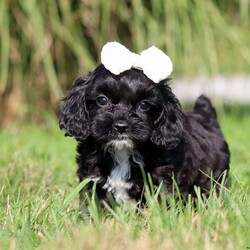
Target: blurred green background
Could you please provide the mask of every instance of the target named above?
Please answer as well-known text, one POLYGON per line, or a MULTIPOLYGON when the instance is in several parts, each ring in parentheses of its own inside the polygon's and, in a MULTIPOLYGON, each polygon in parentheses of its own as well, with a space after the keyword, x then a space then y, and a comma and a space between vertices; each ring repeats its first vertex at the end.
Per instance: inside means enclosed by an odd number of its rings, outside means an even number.
POLYGON ((93 70, 100 61, 100 52, 102 47, 107 41, 116 40, 122 43, 135 52, 139 52, 149 46, 154 45, 165 51, 170 56, 174 63, 174 69, 173 78, 184 76, 230 74, 246 74, 250 72, 250 5, 249 0, 130 0, 119 1, 115 0, 46 0, 42 1, 34 0, 0 0, 0 127, 16 121, 43 122, 47 113, 57 114, 60 99, 75 78, 80 74, 85 74, 89 71, 93 70))

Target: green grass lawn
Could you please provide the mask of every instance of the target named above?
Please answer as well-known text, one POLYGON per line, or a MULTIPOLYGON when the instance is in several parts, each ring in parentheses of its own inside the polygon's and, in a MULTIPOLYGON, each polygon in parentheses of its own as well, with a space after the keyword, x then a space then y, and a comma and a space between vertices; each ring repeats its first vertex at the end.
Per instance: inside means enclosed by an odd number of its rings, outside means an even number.
POLYGON ((76 142, 70 138, 64 138, 63 134, 57 127, 56 121, 52 119, 44 127, 30 126, 21 127, 15 126, 0 131, 0 249, 141 249, 247 249, 250 245, 250 152, 250 114, 238 115, 230 113, 221 113, 220 118, 222 128, 229 143, 232 155, 230 176, 232 184, 229 190, 225 189, 222 196, 218 199, 211 197, 204 203, 200 201, 196 211, 189 204, 184 210, 180 204, 167 210, 156 202, 153 197, 148 199, 149 204, 148 209, 135 213, 132 207, 126 211, 122 208, 107 211, 103 213, 98 212, 94 202, 89 208, 90 218, 78 221, 78 180, 76 176, 75 151, 76 142))

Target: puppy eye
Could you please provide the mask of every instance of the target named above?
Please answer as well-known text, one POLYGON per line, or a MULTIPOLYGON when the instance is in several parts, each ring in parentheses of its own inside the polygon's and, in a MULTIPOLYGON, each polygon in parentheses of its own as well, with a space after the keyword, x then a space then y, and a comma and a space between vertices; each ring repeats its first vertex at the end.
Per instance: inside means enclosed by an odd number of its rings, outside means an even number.
POLYGON ((104 96, 99 96, 96 101, 99 106, 106 106, 108 103, 108 99, 104 96))
POLYGON ((139 104, 139 108, 143 111, 147 111, 150 110, 151 106, 149 102, 145 101, 141 101, 139 104))

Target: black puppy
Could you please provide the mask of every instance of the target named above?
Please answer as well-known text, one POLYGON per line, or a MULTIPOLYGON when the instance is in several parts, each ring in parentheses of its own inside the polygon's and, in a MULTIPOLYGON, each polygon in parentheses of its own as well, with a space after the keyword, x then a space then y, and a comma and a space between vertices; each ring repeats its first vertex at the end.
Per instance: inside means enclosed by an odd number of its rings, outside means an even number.
MULTIPOLYGON (((211 186, 211 177, 217 182, 221 181, 223 172, 229 169, 230 153, 217 121, 215 111, 209 99, 203 96, 197 99, 193 112, 185 113, 181 111, 179 102, 172 92, 168 84, 168 80, 164 80, 156 84, 148 78, 141 70, 133 69, 127 70, 117 76, 101 65, 86 77, 79 77, 73 84, 72 88, 64 99, 63 105, 60 111, 60 128, 66 130, 67 135, 75 137, 79 142, 77 150, 78 175, 81 181, 87 177, 97 182, 96 193, 100 200, 108 202, 108 198, 111 194, 118 204, 126 203, 130 200, 143 201, 144 183, 141 169, 150 174, 154 185, 158 186, 161 181, 166 189, 172 191, 174 177, 181 193, 184 197, 190 194, 195 196, 194 186, 200 187, 202 193, 208 196, 211 186)), ((219 185, 215 185, 216 191, 219 191, 219 185)), ((91 191, 92 185, 88 185, 91 191)))

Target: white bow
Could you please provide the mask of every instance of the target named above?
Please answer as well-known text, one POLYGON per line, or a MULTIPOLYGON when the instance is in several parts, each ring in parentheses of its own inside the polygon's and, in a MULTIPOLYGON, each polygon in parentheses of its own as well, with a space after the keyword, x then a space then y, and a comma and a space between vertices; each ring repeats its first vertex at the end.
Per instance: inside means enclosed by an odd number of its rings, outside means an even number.
POLYGON ((171 59, 162 51, 154 46, 144 50, 139 54, 132 53, 129 49, 117 42, 109 42, 103 46, 101 54, 101 61, 105 68, 109 70, 112 74, 118 75, 123 72, 132 68, 135 68, 143 71, 144 74, 155 83, 159 83, 162 80, 166 79, 171 73, 173 69, 173 65, 171 59))

